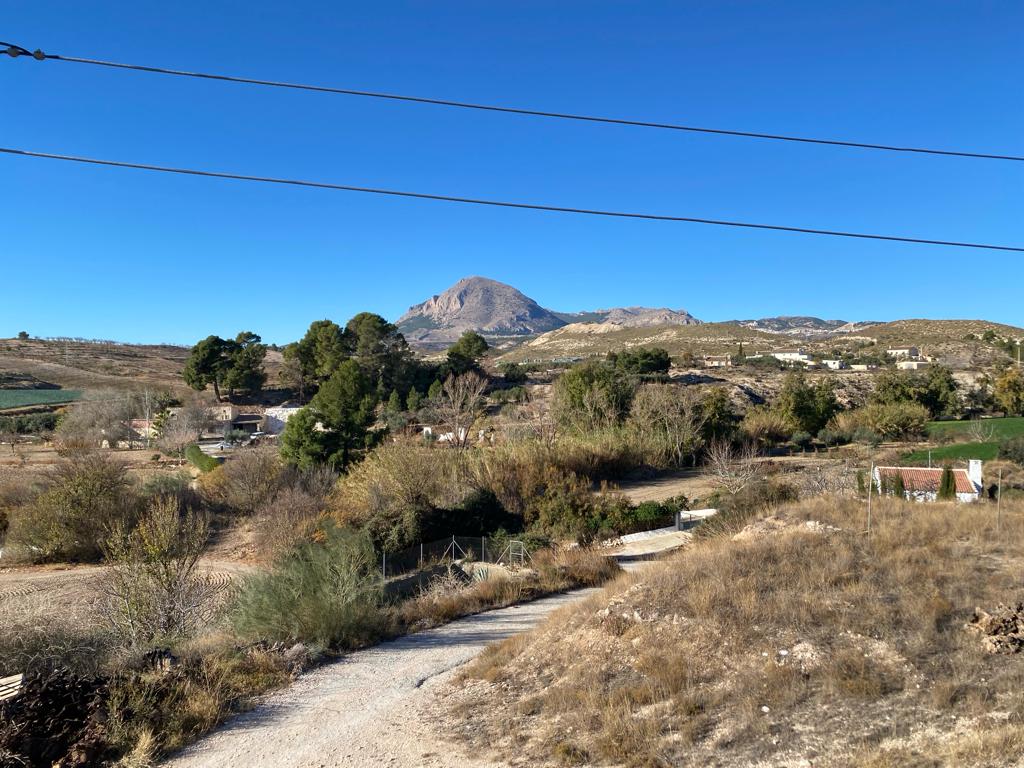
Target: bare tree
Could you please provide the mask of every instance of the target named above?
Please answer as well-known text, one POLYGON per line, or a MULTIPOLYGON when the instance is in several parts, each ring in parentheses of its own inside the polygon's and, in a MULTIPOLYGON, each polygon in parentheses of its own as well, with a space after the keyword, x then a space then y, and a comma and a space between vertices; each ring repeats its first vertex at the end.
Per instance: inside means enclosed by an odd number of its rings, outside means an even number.
POLYGON ((213 422, 213 417, 211 411, 204 403, 197 399, 192 399, 184 404, 182 408, 175 414, 173 421, 178 423, 185 430, 194 435, 193 443, 200 439, 213 422))
POLYGON ((973 419, 967 431, 968 435, 973 442, 992 442, 995 438, 995 429, 991 424, 979 419, 973 419))
POLYGON ((105 442, 111 448, 117 448, 120 443, 127 443, 130 448, 134 445, 131 421, 142 414, 142 404, 137 394, 111 391, 96 391, 88 394, 82 401, 71 406, 58 427, 58 439, 68 446, 98 446, 105 442))
POLYGON ((644 450, 654 455, 663 464, 681 466, 687 458, 695 455, 703 444, 702 430, 705 421, 699 392, 670 384, 648 383, 638 388, 633 400, 628 424, 634 435, 639 439, 644 450))
POLYGON ((755 443, 748 443, 737 449, 730 442, 723 440, 716 440, 709 445, 705 457, 705 470, 719 487, 732 494, 738 493, 758 479, 763 475, 763 467, 758 461, 758 451, 755 443))
POLYGON ((445 431, 442 437, 448 440, 454 447, 464 447, 468 444, 469 432, 480 411, 487 382, 485 378, 473 371, 456 376, 451 374, 444 382, 441 393, 434 405, 434 409, 445 431))

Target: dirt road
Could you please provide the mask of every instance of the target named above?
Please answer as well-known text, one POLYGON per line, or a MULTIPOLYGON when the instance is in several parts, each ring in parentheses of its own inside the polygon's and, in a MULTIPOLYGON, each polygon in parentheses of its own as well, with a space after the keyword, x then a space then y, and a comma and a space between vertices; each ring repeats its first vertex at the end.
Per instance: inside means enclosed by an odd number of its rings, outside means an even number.
POLYGON ((227 725, 163 765, 167 768, 224 768, 242 766, 249 768, 318 768, 387 766, 391 768, 497 768, 495 764, 476 756, 463 754, 428 725, 427 710, 437 706, 433 692, 489 643, 532 628, 553 611, 599 590, 584 590, 464 618, 447 625, 353 653, 338 662, 305 675, 288 688, 267 697, 257 708, 230 721, 227 725))

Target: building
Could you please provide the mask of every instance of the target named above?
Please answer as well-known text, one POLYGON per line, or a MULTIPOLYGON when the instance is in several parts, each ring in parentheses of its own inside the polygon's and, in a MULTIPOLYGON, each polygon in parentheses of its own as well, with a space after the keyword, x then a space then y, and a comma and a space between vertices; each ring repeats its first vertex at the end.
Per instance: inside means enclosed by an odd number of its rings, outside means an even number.
POLYGON ((848 367, 845 361, 838 359, 825 359, 820 362, 825 367, 832 370, 840 370, 845 369, 848 367))
POLYGON ((291 417, 301 409, 299 406, 278 406, 265 409, 263 430, 269 434, 277 435, 282 433, 286 424, 291 417))
MULTIPOLYGON (((898 478, 902 481, 905 498, 921 502, 936 501, 944 468, 896 467, 875 467, 872 478, 876 492, 881 493, 885 490, 891 488, 898 478)), ((981 460, 970 460, 968 469, 953 469, 957 502, 973 502, 979 499, 982 488, 982 472, 983 464, 981 460)))
POLYGON ((850 369, 854 371, 869 371, 877 369, 877 365, 871 364, 851 364, 850 369))
POLYGON ((231 420, 230 424, 232 430, 243 432, 250 434, 263 431, 264 416, 260 413, 244 413, 236 416, 231 420))
POLYGON ((886 350, 886 354, 897 359, 916 358, 920 356, 919 349, 915 346, 905 346, 907 347, 890 348, 886 350))
POLYGON ((703 365, 707 368, 713 368, 732 367, 732 356, 728 354, 724 355, 705 355, 703 358, 703 365))
POLYGON ((930 366, 930 362, 926 360, 919 360, 901 359, 896 362, 897 369, 902 370, 917 370, 926 368, 930 366))
POLYGON ((811 355, 807 354, 803 348, 796 349, 787 349, 774 351, 770 353, 772 357, 784 362, 792 362, 807 363, 812 361, 811 355))

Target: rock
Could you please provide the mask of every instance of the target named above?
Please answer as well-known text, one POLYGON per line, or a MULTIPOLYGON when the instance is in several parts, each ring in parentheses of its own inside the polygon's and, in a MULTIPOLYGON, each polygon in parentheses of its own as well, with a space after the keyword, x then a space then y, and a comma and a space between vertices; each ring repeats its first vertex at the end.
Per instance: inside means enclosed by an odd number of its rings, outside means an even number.
POLYGON ((1024 649, 1024 603, 1009 606, 1000 604, 991 614, 979 608, 975 609, 974 617, 964 627, 970 631, 981 634, 983 648, 990 653, 1018 653, 1024 649))

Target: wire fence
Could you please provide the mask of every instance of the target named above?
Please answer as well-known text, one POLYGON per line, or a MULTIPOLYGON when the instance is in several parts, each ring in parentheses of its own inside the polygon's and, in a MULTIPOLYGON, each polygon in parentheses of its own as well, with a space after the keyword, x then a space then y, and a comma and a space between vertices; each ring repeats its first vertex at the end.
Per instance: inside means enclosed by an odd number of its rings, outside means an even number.
POLYGON ((420 544, 395 552, 385 552, 380 554, 382 574, 387 578, 404 575, 434 565, 459 561, 485 562, 516 567, 526 566, 532 558, 529 546, 521 540, 505 536, 453 536, 420 544))

